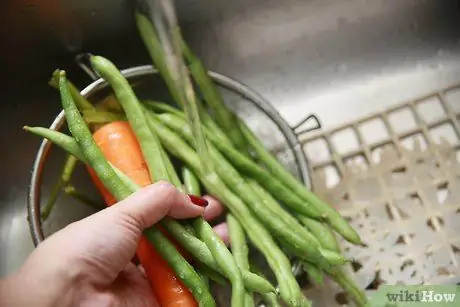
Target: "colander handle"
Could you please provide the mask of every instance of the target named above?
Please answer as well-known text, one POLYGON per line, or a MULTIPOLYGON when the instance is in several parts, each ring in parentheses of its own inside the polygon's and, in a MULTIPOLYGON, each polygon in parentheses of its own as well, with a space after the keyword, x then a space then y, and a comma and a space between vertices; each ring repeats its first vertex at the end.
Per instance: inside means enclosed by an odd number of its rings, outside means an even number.
POLYGON ((300 136, 306 133, 321 129, 322 127, 321 123, 317 116, 313 114, 309 114, 301 120, 296 124, 290 127, 299 140, 300 136))
POLYGON ((76 56, 75 60, 77 65, 94 81, 98 80, 100 78, 96 71, 93 69, 90 63, 90 57, 94 54, 88 53, 81 53, 76 56))

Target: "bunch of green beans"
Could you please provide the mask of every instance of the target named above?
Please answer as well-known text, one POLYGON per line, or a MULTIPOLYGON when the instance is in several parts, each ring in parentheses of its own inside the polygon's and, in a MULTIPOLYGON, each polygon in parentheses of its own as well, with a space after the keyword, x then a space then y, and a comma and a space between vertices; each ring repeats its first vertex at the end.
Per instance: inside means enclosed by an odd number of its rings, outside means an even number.
POLYGON ((183 56, 197 89, 189 88, 190 82, 179 81, 176 74, 168 64, 167 58, 151 22, 140 13, 136 13, 137 26, 148 52, 164 80, 173 100, 182 110, 158 101, 140 101, 129 83, 113 63, 100 55, 89 58, 94 69, 110 86, 116 99, 116 110, 92 105, 66 77, 65 72, 56 70, 49 84, 59 90, 71 136, 40 127, 24 127, 27 131, 49 140, 69 153, 61 176, 43 212, 43 217, 48 216, 61 188, 85 201, 85 196, 68 183, 78 160, 90 166, 105 186, 117 200, 122 200, 140 188, 107 161, 93 140, 89 127, 93 124, 103 124, 119 120, 128 121, 138 141, 152 179, 169 181, 181 191, 198 196, 207 193, 220 200, 228 210, 226 219, 229 231, 230 243, 229 249, 203 217, 180 222, 168 217, 159 222, 177 242, 194 257, 194 266, 188 263, 165 236, 155 226, 145 231, 146 236, 195 297, 200 306, 216 306, 209 287, 212 282, 229 284, 232 290, 231 307, 254 307, 256 294, 269 306, 303 307, 312 305, 303 294, 292 270, 291 260, 299 261, 306 272, 319 285, 326 274, 349 293, 359 307, 366 305, 366 296, 344 272, 341 266, 348 262, 341 253, 336 234, 355 244, 362 244, 358 234, 339 213, 309 190, 285 169, 254 134, 225 104, 220 93, 210 78, 205 68, 177 31, 176 36, 181 42, 183 56), (276 289, 251 262, 249 250, 256 248, 265 259, 276 280, 276 289), (171 155, 183 163, 180 175, 171 160, 171 155), (203 101, 199 100, 195 90, 202 94, 203 101))
MULTIPOLYGON (((189 70, 203 96, 204 101, 219 125, 215 125, 213 119, 204 121, 201 131, 210 141, 208 157, 215 166, 216 174, 249 207, 253 213, 283 246, 287 246, 297 257, 314 265, 304 265, 319 278, 322 270, 337 278, 335 265, 344 263, 345 259, 341 258, 340 251, 331 228, 351 243, 360 244, 361 240, 356 232, 340 214, 318 198, 288 172, 275 157, 268 152, 262 144, 241 120, 236 117, 226 106, 219 92, 209 77, 206 70, 199 60, 191 51, 187 44, 182 40, 183 55, 188 64, 189 70), (281 202, 296 213, 295 217, 281 207, 276 200, 281 202), (259 163, 250 158, 250 153, 255 154, 259 163), (224 130, 228 138, 221 138, 224 130), (241 177, 240 172, 246 175, 241 177)), ((165 135, 170 139, 179 139, 173 132, 177 133, 196 149, 196 135, 190 127, 185 115, 179 111, 159 103, 148 103, 152 109, 165 113, 156 119, 152 116, 151 124, 160 131, 162 141, 171 153, 187 161, 195 163, 199 175, 199 159, 186 159, 186 155, 192 155, 176 148, 169 147, 165 135), (161 127, 161 123, 169 127, 161 127)), ((141 33, 149 32, 155 35, 155 28, 144 18, 138 26, 141 33)), ((158 49, 158 46, 153 46, 158 40, 149 40, 143 35, 144 42, 149 50, 158 49)), ((180 84, 169 81, 169 88, 173 97, 180 84)), ((152 58, 155 65, 163 61, 157 52, 152 58)), ((351 280, 344 278, 346 284, 352 284, 351 280)), ((218 193, 217 196, 223 199, 222 195, 218 193)), ((227 204, 232 212, 231 205, 227 204)), ((239 215, 235 214, 237 221, 239 215)))
MULTIPOLYGON (((194 222, 195 228, 200 228, 199 232, 202 238, 207 238, 202 241, 194 236, 194 233, 187 232, 187 227, 169 218, 165 218, 161 223, 176 240, 188 251, 211 269, 215 271, 214 276, 221 273, 230 278, 235 278, 235 272, 238 272, 228 259, 224 259, 218 263, 214 258, 221 259, 223 255, 228 258, 231 255, 220 239, 212 230, 208 223, 202 218, 197 218, 194 222), (212 246, 206 246, 205 241, 212 246)), ((130 114, 131 120, 141 121, 145 119, 142 108, 139 104, 131 88, 128 87, 127 82, 113 64, 101 57, 93 57, 91 60, 96 70, 112 82, 111 84, 114 88, 115 95, 119 95, 118 99, 124 102, 120 105, 126 109, 125 113, 130 114)), ((161 164, 151 168, 152 172, 152 177, 159 177, 170 181, 180 189, 184 189, 168 156, 157 140, 154 131, 150 131, 154 135, 150 135, 147 131, 142 131, 136 135, 140 142, 150 152, 156 152, 156 155, 150 155, 150 163, 161 164)), ((235 292, 235 306, 240 305, 238 301, 242 296, 237 293, 243 293, 244 288, 260 293, 266 293, 274 291, 274 287, 269 282, 263 278, 246 270, 241 272, 242 279, 231 282, 238 286, 235 292)), ((48 131, 45 135, 42 130, 35 128, 27 128, 31 131, 44 137, 54 140, 48 131)), ((184 183, 190 182, 193 175, 191 170, 184 170, 184 183)), ((113 118, 112 114, 104 111, 97 113, 101 119, 106 119, 105 113, 109 114, 108 121, 113 118)), ((129 179, 124 178, 123 182, 127 184, 134 189, 138 188, 129 181, 129 179)), ((79 93, 71 92, 72 96, 80 101, 85 99, 83 97, 79 97, 79 93)), ((193 190, 197 194, 197 183, 195 177, 193 190)), ((131 124, 136 134, 136 125, 131 124)), ((55 134, 51 133, 55 139, 55 134)), ((58 145, 60 141, 55 141, 58 145)))

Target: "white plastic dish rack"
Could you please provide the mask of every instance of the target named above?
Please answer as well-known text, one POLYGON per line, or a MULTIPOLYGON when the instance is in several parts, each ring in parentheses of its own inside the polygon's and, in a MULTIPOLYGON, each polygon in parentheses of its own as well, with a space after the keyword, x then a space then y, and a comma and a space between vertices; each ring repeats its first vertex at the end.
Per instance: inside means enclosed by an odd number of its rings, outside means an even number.
MULTIPOLYGON (((372 292, 382 284, 456 284, 460 281, 460 89, 459 84, 344 125, 331 130, 322 132, 301 140, 307 156, 315 192, 337 208, 359 232, 366 246, 358 248, 340 240, 344 254, 355 261, 347 268, 358 284, 372 292)), ((305 290, 308 297, 319 306, 351 306, 343 292, 330 281, 305 290)))

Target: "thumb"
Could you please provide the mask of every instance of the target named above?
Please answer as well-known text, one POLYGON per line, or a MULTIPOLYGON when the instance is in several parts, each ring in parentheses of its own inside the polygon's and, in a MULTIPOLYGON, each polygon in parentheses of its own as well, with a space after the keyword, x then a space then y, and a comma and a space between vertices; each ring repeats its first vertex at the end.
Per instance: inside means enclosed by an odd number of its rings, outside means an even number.
POLYGON ((120 219, 130 224, 140 231, 150 227, 167 215, 176 218, 188 218, 204 214, 204 206, 195 205, 188 195, 182 193, 171 184, 165 181, 160 181, 138 191, 122 201, 101 212, 99 216, 91 216, 100 220, 109 219, 120 219))

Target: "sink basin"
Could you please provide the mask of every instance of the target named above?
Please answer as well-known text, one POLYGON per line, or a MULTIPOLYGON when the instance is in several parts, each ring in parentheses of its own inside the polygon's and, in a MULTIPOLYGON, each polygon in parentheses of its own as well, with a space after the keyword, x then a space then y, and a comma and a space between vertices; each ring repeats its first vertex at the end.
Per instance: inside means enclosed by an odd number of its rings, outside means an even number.
MULTIPOLYGON (((291 0, 280 1, 272 0, 235 1, 213 0, 178 0, 178 12, 187 40, 209 68, 237 79, 250 86, 270 101, 288 123, 293 125, 312 112, 319 117, 325 130, 330 128, 441 88, 460 82, 460 12, 457 1, 393 0, 337 0, 319 1, 291 0)), ((24 124, 48 126, 60 109, 59 96, 47 84, 51 72, 58 67, 67 70, 71 79, 81 88, 91 80, 73 62, 77 52, 88 51, 106 56, 123 68, 151 63, 136 33, 128 1, 99 1, 97 5, 90 1, 51 1, 51 6, 23 0, 10 4, 1 3, 2 34, 4 46, 0 49, 3 73, 8 79, 3 89, 1 140, 5 147, 2 153, 0 235, 0 276, 6 275, 19 267, 34 248, 27 223, 26 197, 31 168, 40 140, 23 132, 21 128, 24 124)), ((59 163, 51 161, 48 170, 56 172, 60 167, 59 163)), ((52 180, 43 185, 43 194, 51 188, 52 180)))

